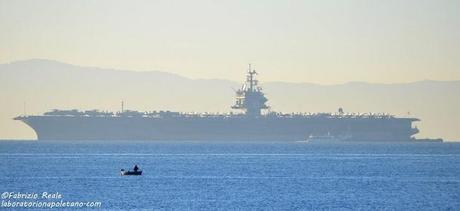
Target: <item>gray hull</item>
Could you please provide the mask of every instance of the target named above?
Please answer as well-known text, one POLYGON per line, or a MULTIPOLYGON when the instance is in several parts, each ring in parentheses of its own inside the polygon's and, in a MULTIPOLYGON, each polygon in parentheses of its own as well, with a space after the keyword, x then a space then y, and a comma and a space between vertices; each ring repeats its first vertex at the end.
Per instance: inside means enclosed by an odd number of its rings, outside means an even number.
POLYGON ((412 122, 418 120, 409 118, 321 118, 291 117, 287 118, 263 116, 255 118, 243 117, 218 118, 206 117, 179 117, 163 118, 141 117, 115 117, 63 116, 27 116, 17 118, 31 127, 36 133, 39 140, 201 140, 224 141, 294 141, 305 140, 310 134, 319 135, 329 133, 335 135, 350 134, 353 141, 410 141, 412 136, 418 132, 417 128, 412 128, 412 122))

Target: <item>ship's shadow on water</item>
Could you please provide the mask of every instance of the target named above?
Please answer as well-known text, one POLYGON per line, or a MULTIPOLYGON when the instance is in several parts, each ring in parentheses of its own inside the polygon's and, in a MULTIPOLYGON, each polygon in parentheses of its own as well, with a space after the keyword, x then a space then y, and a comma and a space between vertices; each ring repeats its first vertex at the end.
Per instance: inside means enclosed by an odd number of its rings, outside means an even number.
POLYGON ((333 144, 288 142, 213 142, 179 141, 168 142, 120 141, 116 142, 88 141, 71 142, 49 141, 34 141, 30 142, 2 141, 0 145, 0 181, 2 192, 60 192, 66 201, 101 201, 103 209, 177 209, 181 210, 194 209, 273 209, 277 210, 308 209, 359 209, 370 210, 381 209, 416 210, 433 209, 437 210, 460 209, 460 143, 337 143, 333 144), (143 171, 143 176, 120 176, 120 169, 132 168, 136 163, 143 171))

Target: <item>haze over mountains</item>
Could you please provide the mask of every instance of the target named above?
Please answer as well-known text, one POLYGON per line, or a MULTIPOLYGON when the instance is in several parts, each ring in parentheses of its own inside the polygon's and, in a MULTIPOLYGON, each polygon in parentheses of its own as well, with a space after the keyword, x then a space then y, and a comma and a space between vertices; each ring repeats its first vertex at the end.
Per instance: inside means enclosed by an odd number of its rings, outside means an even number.
MULTIPOLYGON (((34 131, 21 122, 12 120, 16 115, 29 114, 39 114, 55 108, 64 109, 78 109, 85 110, 94 109, 116 111, 120 110, 120 102, 124 100, 126 109, 147 111, 156 110, 167 110, 187 112, 231 112, 230 106, 234 103, 234 91, 243 83, 245 71, 241 69, 241 81, 192 79, 160 71, 141 72, 77 66, 49 60, 34 59, 9 63, 0 65, 0 97, 2 104, 0 112, 0 139, 36 139, 34 131)), ((399 116, 408 116, 420 118, 421 122, 415 123, 422 132, 416 137, 441 137, 448 140, 460 140, 460 131, 458 125, 460 121, 460 97, 460 81, 423 81, 400 84, 373 84, 362 82, 353 82, 335 85, 322 85, 307 83, 269 82, 263 80, 263 70, 259 70, 261 86, 269 99, 268 103, 273 111, 286 112, 336 112, 340 106, 345 112, 362 113, 389 113, 399 116)))

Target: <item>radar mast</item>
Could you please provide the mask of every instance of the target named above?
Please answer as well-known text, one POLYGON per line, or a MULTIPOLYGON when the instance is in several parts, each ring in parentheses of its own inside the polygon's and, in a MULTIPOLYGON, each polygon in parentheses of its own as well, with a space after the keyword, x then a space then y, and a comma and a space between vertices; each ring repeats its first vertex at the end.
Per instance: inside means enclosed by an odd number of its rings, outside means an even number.
POLYGON ((235 105, 232 106, 233 109, 239 109, 244 111, 247 116, 261 116, 261 109, 266 109, 270 108, 265 104, 268 101, 263 92, 261 87, 258 87, 258 80, 255 79, 255 75, 258 73, 253 69, 249 63, 248 71, 246 76, 246 80, 242 87, 236 91, 236 100, 235 105))

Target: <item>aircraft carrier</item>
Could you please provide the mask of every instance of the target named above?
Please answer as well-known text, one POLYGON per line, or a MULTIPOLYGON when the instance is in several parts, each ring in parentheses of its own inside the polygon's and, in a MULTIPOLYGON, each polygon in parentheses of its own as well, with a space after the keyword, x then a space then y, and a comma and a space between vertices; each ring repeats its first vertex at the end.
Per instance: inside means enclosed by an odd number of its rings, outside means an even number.
POLYGON ((414 118, 400 118, 387 114, 349 114, 340 109, 335 113, 304 113, 286 114, 269 111, 268 101, 256 79, 256 71, 249 66, 245 83, 236 92, 236 102, 231 108, 243 111, 235 114, 184 113, 168 111, 162 111, 142 112, 122 109, 118 112, 103 112, 96 110, 81 111, 77 110, 55 110, 39 115, 26 115, 15 117, 14 120, 19 120, 30 126, 35 132, 39 140, 177 140, 241 141, 301 141, 313 136, 320 136, 324 135, 347 138, 337 138, 343 141, 397 142, 415 140, 412 136, 420 131, 411 124, 420 119, 414 118))

